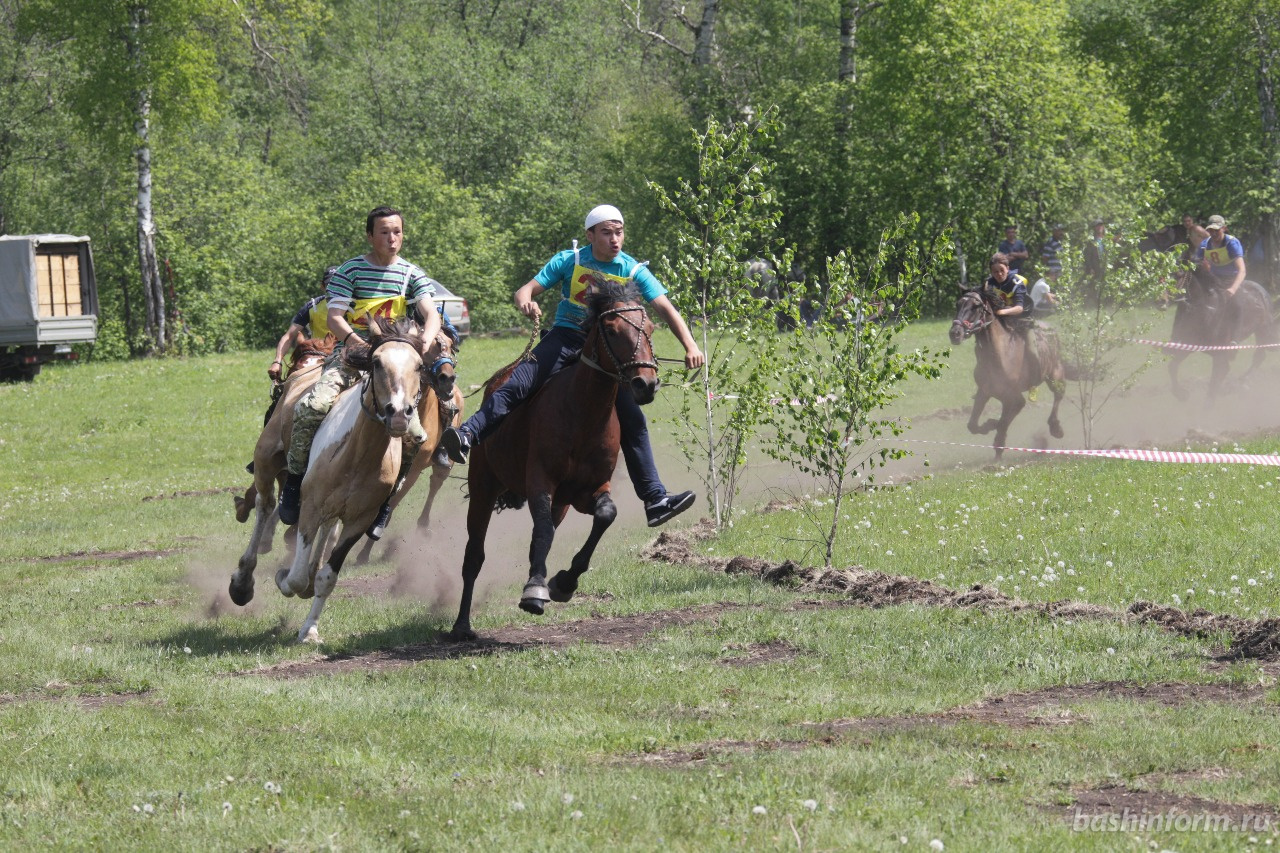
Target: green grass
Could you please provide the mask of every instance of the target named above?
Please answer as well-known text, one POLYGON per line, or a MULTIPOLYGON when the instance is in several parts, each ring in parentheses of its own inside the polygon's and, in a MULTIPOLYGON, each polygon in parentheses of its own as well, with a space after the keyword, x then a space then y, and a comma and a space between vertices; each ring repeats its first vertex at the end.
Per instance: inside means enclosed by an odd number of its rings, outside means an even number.
MULTIPOLYGON (((7 849, 678 849, 903 849, 924 849, 937 838, 950 850, 1116 849, 1116 833, 1074 833, 1058 818, 1074 787, 1124 783, 1273 808, 1280 804, 1276 690, 1263 703, 1174 706, 1110 698, 1075 704, 1075 724, 1018 728, 968 722, 854 730, 824 741, 811 724, 859 718, 936 713, 1019 690, 1108 680, 1273 683, 1274 671, 1247 662, 1212 670, 1204 664, 1222 638, 1182 638, 1152 627, 915 607, 794 609, 796 594, 745 578, 636 559, 652 532, 633 524, 610 531, 582 587, 593 598, 552 609, 542 622, 584 620, 705 604, 738 604, 692 626, 662 630, 636 646, 536 649, 287 681, 235 673, 317 654, 293 642, 306 606, 275 594, 265 557, 253 607, 223 616, 207 614, 213 590, 223 589, 249 531, 231 519, 227 487, 240 486, 266 399, 264 352, 195 359, 49 368, 33 384, 0 386, 0 577, 0 782, 0 847, 7 849), (781 640, 797 649, 791 660, 749 667, 725 666, 739 648, 781 640), (688 765, 644 758, 724 742, 756 743, 688 765), (1198 781, 1158 781, 1149 774, 1212 769, 1227 771, 1198 781), (139 560, 94 555, 128 549, 169 552, 139 560), (139 694, 91 709, 84 697, 139 694)), ((980 582, 1035 601, 1069 598, 1121 607, 1139 598, 1258 618, 1278 612, 1272 518, 1277 469, 1067 460, 988 468, 989 450, 951 452, 937 475, 853 496, 836 561, 962 586, 980 582)), ((455 602, 342 595, 342 581, 322 623, 326 653, 356 653, 429 640, 451 624, 455 602)), ((743 512, 707 552, 810 561, 811 507, 770 514, 743 512)), ((964 405, 971 394, 969 349, 939 383, 910 387, 901 411, 918 415, 964 405)), ((461 365, 465 388, 517 353, 523 341, 469 341, 461 365)), ((1230 832, 1125 835, 1123 844, 1209 850, 1246 841, 1230 832)), ((513 608, 516 587, 504 587, 475 614, 479 632, 535 621, 513 608)), ((461 551, 433 554, 413 570, 455 578, 461 551)), ((926 421, 924 434, 971 442, 955 419, 926 421)), ((1276 453, 1276 438, 1239 439, 1247 452, 1276 453)), ((931 344, 945 340, 945 323, 910 330, 931 344)), ((397 567, 381 562, 355 574, 387 576, 397 567)), ((526 516, 513 512, 501 523, 527 530, 526 516)), ((1162 371, 1140 393, 1158 394, 1162 371)))

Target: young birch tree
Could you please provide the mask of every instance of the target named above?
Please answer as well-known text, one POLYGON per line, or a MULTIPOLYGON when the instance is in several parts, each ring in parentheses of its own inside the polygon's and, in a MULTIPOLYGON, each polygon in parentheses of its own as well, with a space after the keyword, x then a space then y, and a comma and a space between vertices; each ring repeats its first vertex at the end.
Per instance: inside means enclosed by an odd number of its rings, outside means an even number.
POLYGON ((685 317, 707 358, 706 366, 685 387, 691 391, 682 397, 678 425, 681 450, 694 469, 700 468, 717 528, 729 520, 748 445, 766 408, 768 393, 767 369, 777 348, 773 309, 748 277, 747 268, 752 258, 767 258, 775 271, 789 268, 790 252, 777 257, 769 252, 780 214, 768 180, 773 164, 758 150, 770 142, 776 119, 768 113, 758 124, 722 125, 710 118, 705 133, 696 137, 699 172, 694 180, 680 178, 672 191, 650 182, 662 210, 677 221, 674 256, 659 261, 659 277, 671 286, 670 297, 685 317))
POLYGON ((895 417, 888 417, 882 410, 902 394, 901 384, 911 373, 935 379, 941 372, 943 353, 924 349, 902 352, 893 339, 919 314, 922 297, 950 256, 951 235, 943 234, 929 244, 911 238, 919 219, 915 214, 903 216, 883 233, 873 252, 861 260, 844 251, 827 261, 829 311, 808 331, 789 337, 777 376, 783 396, 767 409, 767 421, 777 429, 777 440, 766 445, 766 454, 820 480, 826 498, 808 516, 824 554, 824 565, 830 569, 841 526, 844 502, 856 484, 855 475, 862 470, 866 482, 873 482, 875 469, 910 452, 891 443, 907 428, 895 417))

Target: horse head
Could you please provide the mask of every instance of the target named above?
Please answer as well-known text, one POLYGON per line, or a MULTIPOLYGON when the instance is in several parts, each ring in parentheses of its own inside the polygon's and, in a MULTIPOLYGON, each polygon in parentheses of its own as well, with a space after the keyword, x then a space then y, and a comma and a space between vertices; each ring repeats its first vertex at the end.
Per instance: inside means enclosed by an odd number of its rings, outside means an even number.
POLYGON ((322 361, 332 353, 336 345, 336 338, 330 333, 322 339, 304 339, 298 342, 290 356, 289 373, 294 373, 301 367, 322 361))
POLYGON ((442 330, 423 352, 423 364, 429 375, 428 379, 439 400, 448 400, 452 398, 456 380, 456 360, 454 356, 453 339, 442 330))
POLYGON ((969 288, 958 298, 956 314, 949 331, 949 337, 952 344, 959 345, 968 337, 990 326, 994 319, 994 312, 984 297, 981 288, 969 288))
POLYGON ((393 321, 373 316, 369 322, 370 340, 367 346, 344 347, 343 360, 350 367, 367 373, 362 395, 362 407, 365 413, 383 425, 391 437, 401 437, 407 432, 422 393, 423 343, 413 321, 408 319, 393 321))
POLYGON ((652 346, 653 323, 648 316, 641 295, 632 280, 621 282, 593 276, 585 295, 588 314, 586 326, 589 330, 583 353, 583 361, 609 375, 628 388, 638 403, 647 404, 654 399, 659 382, 652 346))

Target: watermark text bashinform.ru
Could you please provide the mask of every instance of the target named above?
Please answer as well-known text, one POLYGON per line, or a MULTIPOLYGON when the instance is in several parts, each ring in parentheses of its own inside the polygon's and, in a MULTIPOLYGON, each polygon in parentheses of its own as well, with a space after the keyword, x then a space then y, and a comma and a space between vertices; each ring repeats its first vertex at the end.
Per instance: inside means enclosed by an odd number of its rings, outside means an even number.
POLYGON ((1076 807, 1071 824, 1074 832, 1268 832, 1280 829, 1280 820, 1271 814, 1227 814, 1207 812, 1187 812, 1171 810, 1158 812, 1125 809, 1119 812, 1090 812, 1076 807))

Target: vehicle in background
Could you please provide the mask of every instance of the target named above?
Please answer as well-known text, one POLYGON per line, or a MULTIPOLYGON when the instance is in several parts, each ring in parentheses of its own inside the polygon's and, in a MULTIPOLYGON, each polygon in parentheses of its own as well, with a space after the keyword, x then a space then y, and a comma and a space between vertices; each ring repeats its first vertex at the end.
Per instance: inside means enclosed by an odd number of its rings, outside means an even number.
POLYGON ((465 299, 454 294, 445 287, 437 283, 433 298, 436 303, 443 307, 445 314, 463 339, 471 334, 471 322, 468 305, 465 299))
POLYGON ((98 304, 95 277, 89 237, 57 234, 0 236, 0 380, 32 380, 39 372, 42 364, 55 359, 77 359, 71 345, 96 341, 98 304))

